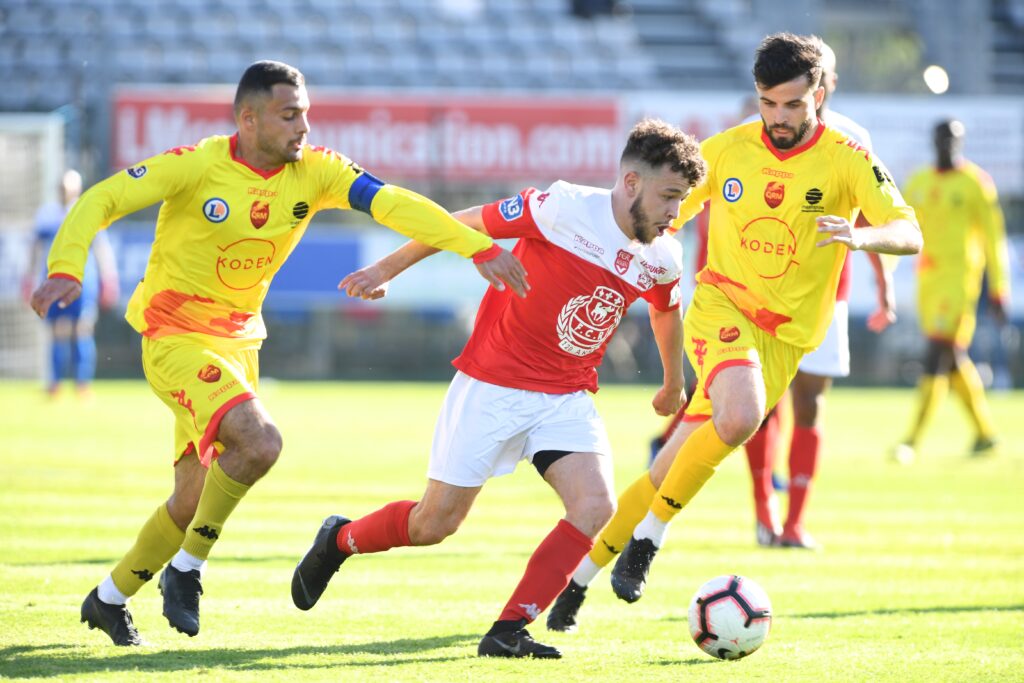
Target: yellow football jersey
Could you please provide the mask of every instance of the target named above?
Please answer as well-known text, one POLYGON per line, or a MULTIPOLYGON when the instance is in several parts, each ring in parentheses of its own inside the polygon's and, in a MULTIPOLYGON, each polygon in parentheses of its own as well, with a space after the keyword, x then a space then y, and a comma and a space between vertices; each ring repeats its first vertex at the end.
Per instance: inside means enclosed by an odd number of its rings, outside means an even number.
POLYGON ((257 170, 235 157, 237 136, 212 136, 193 146, 175 148, 101 181, 82 196, 65 219, 49 255, 49 274, 81 278, 90 242, 97 232, 122 216, 163 200, 157 221, 154 241, 144 277, 129 302, 126 318, 135 329, 151 339, 173 334, 198 333, 253 343, 267 336, 260 310, 271 281, 298 242, 316 211, 333 208, 362 210, 384 225, 422 242, 470 256, 492 246, 492 239, 463 225, 430 200, 377 179, 340 154, 321 147, 305 147, 301 160, 272 171, 257 170))
POLYGON ((697 276, 698 283, 717 287, 756 325, 784 342, 804 349, 819 346, 832 318, 838 280, 848 248, 842 245, 815 246, 827 236, 817 232, 816 217, 833 214, 853 220, 858 207, 874 226, 901 218, 916 222, 913 210, 906 204, 882 162, 846 135, 819 123, 813 138, 798 148, 782 151, 774 148, 764 132, 761 120, 732 128, 703 141, 701 148, 708 165, 707 179, 684 200, 676 227, 695 216, 707 201, 711 202, 707 265, 697 276))
POLYGON ((919 297, 941 296, 946 292, 963 292, 968 306, 976 304, 980 291, 982 273, 986 268, 990 294, 996 298, 1005 298, 1009 293, 1008 253, 1003 218, 994 184, 986 172, 972 162, 966 162, 954 169, 941 171, 933 167, 919 169, 910 177, 904 189, 905 195, 918 214, 925 243, 918 263, 919 297))

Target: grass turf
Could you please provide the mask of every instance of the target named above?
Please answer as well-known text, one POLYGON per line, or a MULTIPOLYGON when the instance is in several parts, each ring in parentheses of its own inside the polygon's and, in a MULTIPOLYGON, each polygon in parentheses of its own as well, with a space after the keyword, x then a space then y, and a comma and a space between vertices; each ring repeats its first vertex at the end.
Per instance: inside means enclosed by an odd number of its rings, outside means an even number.
MULTIPOLYGON (((757 549, 745 458, 735 453, 673 525, 643 601, 631 606, 614 599, 603 573, 590 590, 578 634, 549 634, 540 618, 532 634, 566 653, 560 662, 476 659, 476 644, 506 601, 534 547, 562 514, 556 498, 529 465, 488 484, 460 532, 439 547, 399 550, 349 561, 316 608, 305 614, 290 605, 290 573, 326 514, 363 515, 394 499, 417 497, 422 489, 433 423, 445 389, 441 384, 267 383, 260 392, 285 436, 285 452, 274 470, 241 504, 214 550, 205 581, 201 634, 192 640, 167 628, 154 580, 130 604, 148 648, 114 649, 104 635, 79 623, 78 609, 84 596, 111 568, 171 486, 169 413, 142 382, 99 382, 92 402, 44 401, 32 383, 0 384, 0 676, 108 680, 181 680, 181 676, 237 680, 521 681, 530 676, 559 681, 648 680, 921 681, 1022 680, 1024 673, 1024 392, 990 396, 1004 440, 999 456, 973 460, 964 457, 972 436, 952 398, 941 410, 913 468, 887 463, 886 451, 904 432, 914 403, 911 391, 838 389, 830 397, 826 450, 807 523, 825 552, 757 549), (758 653, 737 662, 720 662, 703 655, 688 638, 685 609, 694 590, 706 579, 727 572, 753 577, 772 596, 775 618, 770 638, 758 653)), ((596 396, 616 449, 617 491, 627 486, 645 467, 648 440, 663 424, 648 408, 653 388, 609 386, 596 396)))

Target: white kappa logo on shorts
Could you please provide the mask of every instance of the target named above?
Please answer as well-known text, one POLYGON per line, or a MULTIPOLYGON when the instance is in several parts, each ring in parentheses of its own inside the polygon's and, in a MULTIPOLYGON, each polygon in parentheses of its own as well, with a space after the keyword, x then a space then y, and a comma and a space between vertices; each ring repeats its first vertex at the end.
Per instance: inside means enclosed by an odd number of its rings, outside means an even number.
POLYGON ((590 296, 579 296, 572 299, 565 305, 559 314, 556 325, 560 349, 573 355, 582 357, 599 349, 615 330, 623 315, 625 303, 625 297, 615 290, 600 285, 590 296))

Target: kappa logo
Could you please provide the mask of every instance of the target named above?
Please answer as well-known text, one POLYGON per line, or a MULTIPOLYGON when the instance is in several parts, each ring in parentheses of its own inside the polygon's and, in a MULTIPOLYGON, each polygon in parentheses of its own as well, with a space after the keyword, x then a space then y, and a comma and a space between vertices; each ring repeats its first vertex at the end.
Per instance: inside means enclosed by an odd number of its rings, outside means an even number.
POLYGON ((727 343, 737 340, 741 335, 740 330, 735 326, 728 328, 720 328, 719 337, 720 341, 727 343))
POLYGON ((618 250, 614 264, 615 269, 620 275, 625 274, 628 269, 633 256, 632 254, 622 249, 618 250))
POLYGON ((258 200, 253 202, 250 211, 250 220, 255 229, 259 229, 265 225, 268 221, 270 208, 268 202, 258 200))
POLYGON ((127 174, 134 179, 139 179, 146 175, 148 168, 144 165, 139 165, 126 169, 127 174))
POLYGON ((522 216, 524 209, 524 203, 521 194, 504 200, 499 203, 499 212, 506 221, 512 221, 517 219, 522 216))
POLYGON ((743 186, 741 182, 738 178, 732 177, 727 179, 723 185, 722 192, 723 196, 728 202, 733 203, 740 199, 743 193, 743 186))
POLYGON ((672 498, 665 496, 661 496, 662 500, 670 507, 674 509, 681 510, 683 505, 672 498))
POLYGON ((198 372, 197 377, 201 380, 208 383, 213 383, 219 381, 222 375, 221 369, 213 364, 208 364, 198 372))
POLYGON ((207 200, 203 206, 203 213, 207 220, 214 223, 220 223, 227 219, 230 212, 228 204, 222 199, 214 197, 207 200))
POLYGON ((610 544, 602 538, 601 540, 609 552, 610 552, 614 555, 620 554, 621 549, 614 546, 610 544))
POLYGON ((155 575, 146 568, 139 570, 130 570, 132 574, 137 575, 142 582, 147 582, 151 580, 155 575))
POLYGON ((783 201, 785 193, 785 184, 774 181, 770 181, 767 185, 764 194, 764 198, 767 205, 771 208, 777 208, 783 201))
POLYGON ((519 605, 527 614, 531 620, 536 620, 541 612, 536 603, 525 604, 521 603, 519 605))
POLYGON ((217 531, 207 525, 204 525, 200 527, 195 527, 191 529, 202 537, 212 540, 216 540, 220 537, 217 531))

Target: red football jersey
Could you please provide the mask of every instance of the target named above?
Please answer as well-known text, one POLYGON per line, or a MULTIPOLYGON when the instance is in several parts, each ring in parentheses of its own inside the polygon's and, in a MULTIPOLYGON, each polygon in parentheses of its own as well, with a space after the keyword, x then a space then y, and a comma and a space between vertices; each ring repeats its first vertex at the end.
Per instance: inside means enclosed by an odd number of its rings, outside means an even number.
POLYGON ((531 187, 514 196, 485 206, 482 213, 487 231, 494 238, 520 238, 513 251, 527 270, 532 289, 524 299, 516 296, 507 288, 503 293, 489 287, 481 303, 472 335, 461 355, 452 362, 456 368, 477 379, 501 386, 557 394, 582 390, 597 391, 597 370, 608 342, 630 304, 640 297, 664 312, 679 308, 682 247, 674 237, 666 233, 647 245, 626 237, 613 219, 610 190, 574 185, 559 180, 543 193, 531 187))

